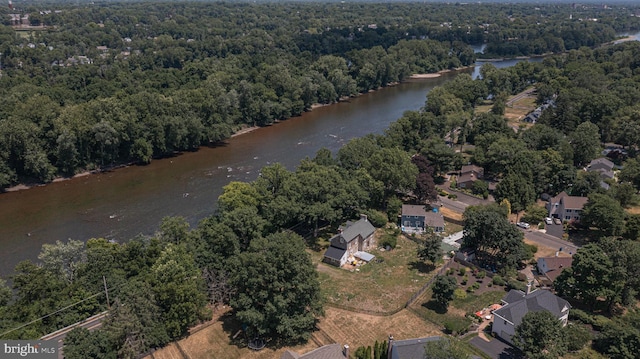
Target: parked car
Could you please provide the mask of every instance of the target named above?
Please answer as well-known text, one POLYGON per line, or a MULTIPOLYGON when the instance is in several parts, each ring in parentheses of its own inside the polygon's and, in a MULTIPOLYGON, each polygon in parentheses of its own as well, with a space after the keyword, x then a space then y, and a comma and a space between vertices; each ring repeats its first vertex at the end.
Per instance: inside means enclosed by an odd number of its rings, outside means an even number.
POLYGON ((554 218, 553 221, 554 223, 559 225, 563 223, 562 222, 560 218, 554 218))
POLYGON ((516 224, 517 226, 525 229, 529 229, 530 228, 530 224, 529 224, 525 222, 517 222, 516 224))
POLYGON ((546 217, 545 219, 544 217, 544 222, 548 225, 554 224, 553 223, 553 221, 551 217, 546 217))

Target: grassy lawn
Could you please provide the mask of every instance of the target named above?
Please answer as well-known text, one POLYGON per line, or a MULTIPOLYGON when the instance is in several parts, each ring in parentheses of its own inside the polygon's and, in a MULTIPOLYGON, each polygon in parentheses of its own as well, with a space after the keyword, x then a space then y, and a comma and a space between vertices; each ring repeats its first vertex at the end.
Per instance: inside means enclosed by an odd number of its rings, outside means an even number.
MULTIPOLYGON (((332 266, 321 262, 325 250, 312 251, 312 257, 318 268, 322 291, 328 303, 353 308, 364 309, 375 312, 389 312, 401 307, 433 274, 433 269, 417 259, 417 244, 399 235, 396 248, 390 251, 370 250, 369 252, 376 256, 376 260, 355 269, 349 270, 332 266)), ((381 229, 376 234, 376 239, 380 237, 381 229)))
POLYGON ((467 293, 467 297, 462 299, 455 299, 451 302, 447 311, 445 312, 431 302, 431 298, 432 294, 431 290, 427 290, 423 296, 411 307, 411 310, 422 317, 436 324, 443 326, 445 322, 469 322, 465 317, 466 313, 475 312, 495 303, 499 303, 501 298, 503 298, 505 294, 503 287, 497 287, 493 290, 479 294, 467 293))

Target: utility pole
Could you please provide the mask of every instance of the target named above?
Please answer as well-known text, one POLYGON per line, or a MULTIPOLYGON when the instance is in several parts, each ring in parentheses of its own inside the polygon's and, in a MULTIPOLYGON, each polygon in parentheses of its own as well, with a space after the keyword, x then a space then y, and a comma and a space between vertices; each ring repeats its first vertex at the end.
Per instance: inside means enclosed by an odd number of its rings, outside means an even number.
POLYGON ((106 279, 104 275, 103 277, 103 281, 106 298, 107 304, 108 309, 110 310, 110 306, 108 292, 106 281, 106 279))

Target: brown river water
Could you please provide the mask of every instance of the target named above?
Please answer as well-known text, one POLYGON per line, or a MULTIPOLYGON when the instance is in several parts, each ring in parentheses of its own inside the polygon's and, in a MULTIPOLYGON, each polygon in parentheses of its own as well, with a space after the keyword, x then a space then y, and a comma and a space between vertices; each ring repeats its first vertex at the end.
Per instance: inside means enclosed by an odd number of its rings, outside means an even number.
MULTIPOLYGON (((217 199, 225 185, 231 181, 250 181, 255 179, 263 166, 278 162, 292 170, 304 157, 313 157, 318 149, 325 147, 334 152, 351 139, 371 133, 380 134, 407 110, 418 110, 423 106, 428 92, 433 88, 455 77, 456 73, 447 73, 435 79, 413 80, 354 98, 347 102, 321 107, 297 117, 235 137, 216 147, 205 147, 195 152, 185 153, 172 158, 157 160, 146 166, 132 166, 104 173, 75 178, 25 190, 0 194, 0 276, 8 276, 19 261, 27 259, 36 260, 42 244, 70 238, 80 240, 102 237, 118 241, 125 241, 139 234, 153 234, 164 216, 183 216, 194 226, 202 219, 214 213, 217 199)), ((493 63, 498 67, 512 66, 516 61, 493 63)))

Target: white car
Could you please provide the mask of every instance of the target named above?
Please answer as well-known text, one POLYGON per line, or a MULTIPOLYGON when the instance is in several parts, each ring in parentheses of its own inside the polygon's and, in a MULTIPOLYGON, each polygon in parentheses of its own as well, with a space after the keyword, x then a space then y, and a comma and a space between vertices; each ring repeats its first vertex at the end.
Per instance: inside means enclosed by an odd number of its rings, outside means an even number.
POLYGON ((517 222, 516 224, 517 226, 525 229, 529 229, 530 228, 530 224, 529 224, 525 222, 517 222))
POLYGON ((548 217, 546 217, 545 219, 544 217, 544 222, 548 225, 554 224, 553 223, 553 222, 552 218, 548 217))

